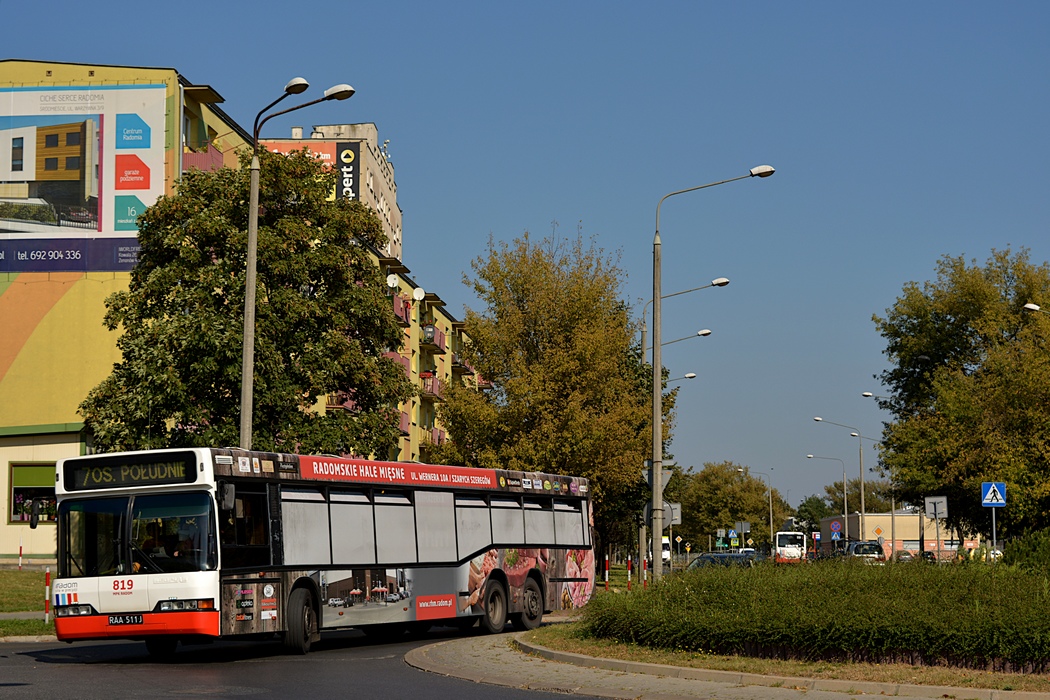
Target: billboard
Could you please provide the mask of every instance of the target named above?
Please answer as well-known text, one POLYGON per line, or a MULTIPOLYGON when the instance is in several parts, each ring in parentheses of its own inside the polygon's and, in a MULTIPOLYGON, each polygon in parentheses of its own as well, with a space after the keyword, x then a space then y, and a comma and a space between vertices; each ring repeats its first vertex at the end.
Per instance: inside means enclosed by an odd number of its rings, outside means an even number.
POLYGON ((360 199, 361 168, 360 163, 361 142, 335 142, 323 140, 260 140, 261 144, 270 151, 287 155, 298 150, 307 150, 316 158, 335 170, 337 174, 337 181, 333 191, 329 197, 330 202, 338 197, 351 200, 360 199))
POLYGON ((138 255, 137 217, 164 192, 166 86, 162 84, 25 87, 0 87, 0 272, 59 272, 126 271, 134 267, 138 255))

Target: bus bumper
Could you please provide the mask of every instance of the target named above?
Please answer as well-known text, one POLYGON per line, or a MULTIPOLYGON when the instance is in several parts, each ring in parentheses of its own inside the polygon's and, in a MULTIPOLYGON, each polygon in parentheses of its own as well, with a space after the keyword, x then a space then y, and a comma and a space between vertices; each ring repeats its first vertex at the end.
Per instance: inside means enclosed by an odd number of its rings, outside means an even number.
POLYGON ((100 615, 55 617, 56 634, 59 640, 64 641, 115 638, 139 638, 157 635, 197 635, 219 637, 219 611, 207 611, 205 612, 181 612, 143 613, 141 624, 110 624, 110 615, 100 615))

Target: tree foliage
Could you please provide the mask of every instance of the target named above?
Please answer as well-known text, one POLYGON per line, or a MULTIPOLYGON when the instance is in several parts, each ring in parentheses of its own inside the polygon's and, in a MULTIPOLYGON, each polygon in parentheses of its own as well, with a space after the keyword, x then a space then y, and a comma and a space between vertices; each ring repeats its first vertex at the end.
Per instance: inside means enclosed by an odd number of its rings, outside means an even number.
MULTIPOLYGON (((400 346, 401 333, 389 309, 379 271, 360 242, 383 246, 384 235, 374 214, 361 203, 331 198, 335 174, 304 151, 286 156, 261 151, 261 167, 254 393, 254 448, 269 450, 382 455, 398 438, 396 405, 413 392, 400 365, 381 357, 386 350, 400 346), (326 395, 338 395, 348 408, 324 411, 318 408, 326 395)), ((79 407, 98 447, 103 450, 198 445, 236 445, 239 441, 241 363, 249 197, 248 153, 240 170, 188 171, 173 196, 162 197, 139 218, 140 255, 128 288, 107 298, 106 326, 121 331, 117 343, 123 355, 110 376, 92 390, 79 407)))
MULTIPOLYGON (((732 528, 738 522, 745 521, 751 523, 751 537, 758 545, 769 545, 770 515, 770 495, 765 479, 751 475, 750 468, 727 461, 715 464, 708 463, 698 472, 690 471, 683 474, 685 482, 681 491, 683 523, 679 530, 682 535, 699 544, 699 548, 706 548, 710 537, 714 536, 717 530, 732 528)), ((774 533, 793 512, 777 490, 772 489, 773 528, 774 533)))
MULTIPOLYGON (((465 355, 480 377, 491 383, 491 389, 483 392, 452 386, 439 413, 450 439, 427 455, 427 459, 476 466, 577 475, 590 479, 596 526, 602 542, 630 540, 630 533, 647 497, 640 470, 651 443, 650 380, 641 361, 627 307, 621 300, 622 274, 615 260, 578 237, 573 242, 548 238, 536 243, 527 233, 510 243, 489 241, 488 252, 472 262, 473 278, 464 277, 483 307, 466 313, 465 330, 472 342, 465 355)), ((669 440, 675 393, 672 389, 665 400, 665 435, 669 440)))
POLYGON ((910 282, 884 318, 873 317, 878 329, 887 342, 885 353, 893 366, 880 377, 893 394, 883 404, 895 417, 884 429, 882 467, 889 471, 898 499, 922 506, 924 496, 947 496, 950 527, 990 534, 990 516, 979 502, 981 481, 1005 481, 1009 507, 1000 510, 998 521, 1001 535, 1050 527, 1050 317, 1022 309, 1026 303, 1050 303, 1050 266, 1031 264, 1028 251, 993 251, 983 267, 959 257, 944 257, 937 265, 937 279, 920 286, 910 282))

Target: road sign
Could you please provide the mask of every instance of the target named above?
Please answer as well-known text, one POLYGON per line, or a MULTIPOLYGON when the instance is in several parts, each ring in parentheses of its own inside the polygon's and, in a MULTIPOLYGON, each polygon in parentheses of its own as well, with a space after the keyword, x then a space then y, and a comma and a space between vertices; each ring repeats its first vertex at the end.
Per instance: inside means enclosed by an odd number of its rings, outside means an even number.
POLYGON ((1005 482, 983 482, 981 489, 981 498, 982 506, 987 507, 1002 507, 1006 505, 1005 492, 1005 482))
MULTIPOLYGON (((682 524, 681 515, 681 504, 668 502, 663 502, 663 525, 665 528, 669 526, 678 525, 682 524)), ((645 521, 651 524, 652 520, 650 503, 646 503, 644 513, 645 521)))
POLYGON ((821 539, 821 533, 819 532, 813 532, 812 535, 814 540, 816 541, 820 541, 821 539))
POLYGON ((837 541, 841 539, 841 534, 837 531, 832 533, 832 539, 833 541, 837 541))
POLYGON ((726 532, 724 528, 720 528, 716 530, 716 537, 720 539, 724 538, 726 536, 726 532))
POLYGON ((925 497, 925 514, 928 519, 946 519, 948 514, 947 499, 945 496, 935 496, 933 497, 925 497))
POLYGON ((683 540, 684 539, 680 536, 676 536, 675 539, 676 543, 678 543, 680 544, 683 540))
POLYGON ((875 530, 874 528, 874 533, 881 538, 882 534, 883 536, 884 530, 880 527, 882 526, 876 526, 875 530))
MULTIPOLYGON (((672 474, 672 471, 668 469, 663 469, 661 472, 661 490, 667 489, 666 487, 672 474)), ((641 471, 647 483, 651 487, 653 482, 652 477, 652 472, 651 468, 645 468, 641 471)))
POLYGON ((750 538, 749 537, 746 541, 746 542, 749 546, 753 546, 754 545, 754 541, 750 538))
POLYGON ((837 520, 833 520, 830 524, 830 530, 836 533, 841 531, 842 527, 842 523, 837 520))
POLYGON ((730 545, 733 547, 739 547, 739 539, 735 537, 732 537, 730 541, 730 545))
POLYGON ((687 553, 690 552, 691 548, 691 543, 687 542, 685 545, 685 547, 687 551, 687 553))
POLYGON ((729 534, 728 536, 732 539, 738 538, 737 537, 737 533, 735 529, 730 529, 729 534))

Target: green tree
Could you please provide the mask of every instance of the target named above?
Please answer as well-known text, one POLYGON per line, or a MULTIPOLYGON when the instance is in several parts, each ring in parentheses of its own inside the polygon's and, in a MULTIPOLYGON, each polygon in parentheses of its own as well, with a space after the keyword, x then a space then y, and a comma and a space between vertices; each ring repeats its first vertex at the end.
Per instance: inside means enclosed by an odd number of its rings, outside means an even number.
MULTIPOLYGON (((380 247, 385 241, 375 214, 358 202, 327 199, 334 185, 334 172, 303 151, 286 157, 262 150, 259 229, 254 401, 254 448, 268 450, 385 455, 398 439, 396 404, 413 394, 401 366, 382 357, 385 350, 398 347, 402 336, 387 302, 379 271, 360 242, 380 247), (324 411, 322 402, 329 395, 337 395, 346 408, 324 411)), ((106 326, 121 331, 117 343, 123 358, 79 406, 98 448, 105 450, 197 445, 236 445, 239 441, 240 390, 249 188, 248 155, 244 155, 241 170, 188 171, 174 195, 163 197, 139 218, 140 256, 128 289, 107 298, 106 326)))
MULTIPOLYGON (((890 482, 885 479, 867 479, 864 483, 864 504, 866 513, 888 513, 891 507, 890 488, 890 482)), ((843 514, 843 496, 842 481, 837 481, 825 486, 825 499, 831 514, 843 514)), ((848 479, 847 505, 850 513, 860 512, 860 478, 848 479)))
MULTIPOLYGON (((511 243, 489 241, 488 252, 471 263, 474 277, 464 279, 481 301, 481 310, 467 309, 464 328, 472 343, 465 352, 479 376, 491 383, 491 388, 481 392, 465 387, 451 387, 438 415, 448 430, 449 441, 425 455, 428 460, 477 466, 575 475, 590 478, 599 542, 632 541, 630 533, 648 495, 640 471, 651 441, 650 381, 642 364, 627 306, 620 299, 623 275, 616 262, 592 243, 546 239, 536 244, 527 233, 511 243)), ((665 400, 666 436, 672 423, 675 394, 672 389, 665 400)))
POLYGON ((842 510, 835 511, 829 504, 827 500, 813 493, 801 502, 797 510, 799 525, 804 533, 819 532, 822 519, 842 512, 842 510))
MULTIPOLYGON (((760 546, 769 546, 769 501, 770 495, 764 479, 752 476, 749 468, 727 461, 715 464, 708 463, 698 472, 689 472, 683 475, 687 481, 682 490, 682 525, 678 531, 705 548, 711 536, 720 528, 732 528, 736 522, 745 521, 751 523, 751 538, 760 546)), ((772 489, 773 529, 775 532, 793 512, 777 490, 772 489)))
POLYGON ((937 279, 921 286, 910 282, 884 318, 873 317, 879 331, 887 341, 885 353, 893 366, 880 377, 893 393, 883 405, 893 411, 894 420, 884 429, 882 467, 888 471, 900 500, 922 505, 924 496, 939 495, 948 497, 950 527, 990 534, 988 511, 979 504, 981 481, 1006 481, 1010 507, 999 512, 1000 535, 1050 526, 1050 317, 1022 310, 1027 302, 1046 303, 1050 298, 1050 266, 1031 264, 1027 249, 1016 253, 996 250, 982 267, 961 257, 944 257, 937 265, 937 279))

